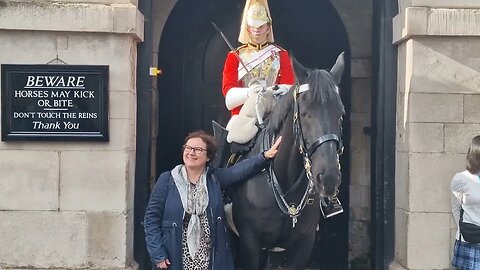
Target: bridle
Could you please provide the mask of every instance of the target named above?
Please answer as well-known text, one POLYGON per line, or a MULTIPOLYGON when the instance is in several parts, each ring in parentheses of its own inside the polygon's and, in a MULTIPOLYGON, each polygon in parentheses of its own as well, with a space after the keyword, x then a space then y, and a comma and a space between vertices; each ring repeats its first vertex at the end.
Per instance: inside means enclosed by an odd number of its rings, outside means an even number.
MULTIPOLYGON (((340 128, 340 139, 336 134, 332 133, 323 135, 318 138, 308 147, 305 142, 300 117, 299 118, 300 105, 298 101, 298 96, 305 91, 309 91, 308 84, 301 85, 296 82, 293 92, 294 101, 293 106, 293 132, 296 142, 299 147, 299 151, 302 156, 305 171, 308 181, 308 185, 302 198, 298 205, 293 204, 289 205, 284 198, 286 193, 283 193, 273 170, 273 166, 269 165, 269 173, 267 173, 267 177, 273 181, 269 181, 272 185, 273 192, 277 203, 281 211, 292 218, 292 226, 294 227, 297 222, 297 218, 301 213, 307 204, 313 204, 315 192, 313 176, 311 168, 311 157, 316 150, 325 142, 333 141, 336 142, 337 150, 337 158, 343 153, 343 142, 341 138, 342 133, 340 128)), ((299 177, 300 179, 303 174, 299 177)))
POLYGON ((339 156, 343 154, 344 147, 343 146, 343 141, 336 134, 332 133, 323 135, 318 138, 307 148, 304 137, 301 123, 299 115, 300 107, 298 100, 298 96, 305 91, 308 91, 308 83, 301 86, 298 82, 295 86, 293 93, 294 97, 294 103, 293 126, 293 133, 296 140, 299 146, 299 151, 302 156, 304 162, 304 166, 307 177, 309 181, 309 186, 312 190, 311 193, 314 194, 313 187, 313 175, 311 171, 311 157, 318 147, 324 143, 330 141, 335 141, 337 146, 337 155, 339 156), (299 90, 303 87, 302 91, 299 90))

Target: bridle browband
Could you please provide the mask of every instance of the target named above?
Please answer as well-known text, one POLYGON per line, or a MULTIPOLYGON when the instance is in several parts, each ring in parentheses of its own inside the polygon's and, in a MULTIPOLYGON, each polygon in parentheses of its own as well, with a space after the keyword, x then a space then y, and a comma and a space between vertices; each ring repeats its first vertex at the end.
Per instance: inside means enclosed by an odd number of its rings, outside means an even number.
MULTIPOLYGON (((293 204, 289 205, 285 200, 285 193, 283 193, 273 170, 273 166, 271 164, 267 174, 267 178, 271 178, 272 189, 277 203, 281 211, 292 218, 292 224, 294 228, 297 222, 297 218, 301 213, 307 204, 312 204, 314 200, 314 195, 315 193, 313 175, 311 169, 311 158, 310 158, 319 146, 326 142, 335 141, 337 146, 337 155, 340 156, 343 152, 343 142, 337 135, 332 133, 323 135, 316 140, 307 149, 303 133, 302 127, 299 115, 300 107, 298 100, 298 95, 308 90, 308 85, 296 83, 293 93, 294 98, 293 127, 293 133, 296 141, 299 146, 299 151, 302 156, 306 175, 308 180, 308 185, 302 198, 298 205, 293 204), (299 91, 300 87, 304 90, 299 91)), ((303 172, 299 177, 300 180, 303 175, 303 172)), ((266 141, 267 146, 271 144, 266 141)), ((272 137, 272 142, 275 140, 272 137)), ((332 197, 336 197, 336 193, 335 195, 332 197)))

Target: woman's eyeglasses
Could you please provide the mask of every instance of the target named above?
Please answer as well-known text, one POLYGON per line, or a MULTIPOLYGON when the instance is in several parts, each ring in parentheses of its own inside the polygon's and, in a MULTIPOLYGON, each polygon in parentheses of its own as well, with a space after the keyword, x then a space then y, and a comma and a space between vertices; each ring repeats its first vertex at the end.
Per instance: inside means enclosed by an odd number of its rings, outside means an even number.
POLYGON ((186 145, 183 145, 183 147, 184 151, 188 153, 192 150, 193 150, 196 155, 198 155, 202 153, 202 152, 207 150, 208 149, 204 149, 200 147, 192 147, 188 145, 184 144, 186 145))

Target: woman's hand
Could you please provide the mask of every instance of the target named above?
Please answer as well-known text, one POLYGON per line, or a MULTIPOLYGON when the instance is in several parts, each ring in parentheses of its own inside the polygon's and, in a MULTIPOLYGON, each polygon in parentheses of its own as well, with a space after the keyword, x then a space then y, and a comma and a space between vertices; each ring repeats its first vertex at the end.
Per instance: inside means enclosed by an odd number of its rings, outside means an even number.
POLYGON ((168 259, 166 259, 162 261, 157 264, 156 267, 159 269, 167 269, 169 267, 170 263, 168 259))
POLYGON ((269 160, 274 158, 277 155, 279 146, 281 142, 282 138, 281 136, 280 136, 271 147, 270 149, 264 152, 264 155, 265 159, 269 160))

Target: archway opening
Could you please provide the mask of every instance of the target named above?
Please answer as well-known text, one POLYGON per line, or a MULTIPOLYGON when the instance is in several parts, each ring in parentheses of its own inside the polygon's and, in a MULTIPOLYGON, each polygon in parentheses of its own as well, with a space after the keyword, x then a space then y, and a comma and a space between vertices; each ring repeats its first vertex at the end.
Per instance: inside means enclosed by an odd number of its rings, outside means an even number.
MULTIPOLYGON (((164 28, 159 47, 159 64, 164 71, 158 80, 158 119, 157 172, 168 170, 181 162, 180 150, 184 136, 189 132, 198 129, 211 130, 211 120, 225 122, 228 117, 221 91, 221 74, 228 47, 211 25, 211 21, 215 21, 223 31, 232 44, 236 43, 244 0, 216 0, 206 3, 193 0, 179 0, 170 14, 164 28)), ((302 1, 276 0, 269 3, 272 16, 276 43, 288 50, 305 66, 315 68, 330 68, 341 51, 346 51, 347 64, 341 86, 342 97, 347 113, 344 123, 344 131, 345 153, 349 153, 350 130, 349 126, 350 96, 350 49, 345 27, 334 8, 328 0, 310 0, 302 1)), ((320 221, 320 228, 310 263, 311 268, 320 267, 324 269, 347 269, 348 264, 349 174, 349 155, 344 155, 341 160, 343 176, 340 197, 344 206, 345 213, 336 217, 320 221)), ((283 255, 272 255, 271 265, 278 266, 283 265, 283 255)))

